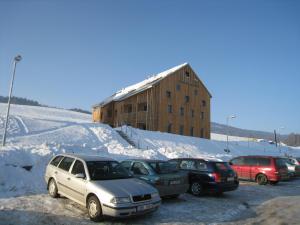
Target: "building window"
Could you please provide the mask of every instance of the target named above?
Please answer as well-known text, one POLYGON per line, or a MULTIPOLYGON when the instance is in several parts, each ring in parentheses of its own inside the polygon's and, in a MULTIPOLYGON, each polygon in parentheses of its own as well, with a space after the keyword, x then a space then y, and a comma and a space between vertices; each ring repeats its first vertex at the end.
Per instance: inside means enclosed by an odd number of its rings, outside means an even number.
POLYGON ((171 98, 171 92, 170 91, 166 91, 166 96, 169 98, 171 98))
POLYGON ((191 110, 191 117, 194 117, 194 110, 191 110))
POLYGON ((185 72, 186 77, 190 77, 190 75, 188 71, 185 72))
POLYGON ((185 101, 186 103, 189 102, 189 96, 185 96, 185 101))
POLYGON ((205 107, 206 105, 206 101, 204 100, 202 100, 202 106, 205 107))
POLYGON ((204 130, 205 129, 201 128, 200 135, 201 138, 205 137, 204 136, 204 130))
POLYGON ((117 110, 115 110, 114 113, 115 116, 117 116, 117 110))
POLYGON ((195 88, 194 93, 195 96, 198 95, 198 90, 196 89, 195 88))
POLYGON ((180 125, 179 131, 180 135, 183 135, 184 131, 184 126, 182 125, 180 125))
POLYGON ((103 118, 103 111, 101 111, 100 116, 100 120, 104 119, 103 118))
POLYGON ((168 113, 172 113, 172 105, 168 105, 168 113))
POLYGON ((204 112, 201 112, 201 120, 204 120, 204 112))
POLYGON ((190 130, 190 136, 194 136, 194 127, 191 127, 190 130))
POLYGON ((139 103, 138 106, 138 111, 147 111, 147 103, 145 102, 143 103, 139 103))
POLYGON ((180 91, 181 87, 180 84, 177 84, 176 86, 176 90, 179 91, 180 91))
POLYGON ((170 133, 172 132, 172 125, 173 124, 169 123, 167 128, 167 132, 170 133))
POLYGON ((184 114, 184 108, 182 107, 180 107, 180 115, 183 116, 184 114))
POLYGON ((125 105, 124 106, 124 112, 127 113, 131 113, 132 111, 132 104, 127 104, 125 105))

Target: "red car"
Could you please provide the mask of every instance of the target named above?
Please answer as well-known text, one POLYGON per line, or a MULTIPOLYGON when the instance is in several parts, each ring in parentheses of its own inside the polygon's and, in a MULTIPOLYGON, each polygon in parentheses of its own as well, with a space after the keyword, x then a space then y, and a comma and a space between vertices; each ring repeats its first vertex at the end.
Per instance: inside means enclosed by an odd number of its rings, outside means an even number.
POLYGON ((278 157, 266 156, 241 156, 231 160, 229 163, 234 170, 238 175, 239 179, 247 180, 251 180, 256 182, 261 185, 264 185, 268 183, 272 184, 276 184, 281 180, 289 180, 288 170, 284 161, 284 160, 278 157))

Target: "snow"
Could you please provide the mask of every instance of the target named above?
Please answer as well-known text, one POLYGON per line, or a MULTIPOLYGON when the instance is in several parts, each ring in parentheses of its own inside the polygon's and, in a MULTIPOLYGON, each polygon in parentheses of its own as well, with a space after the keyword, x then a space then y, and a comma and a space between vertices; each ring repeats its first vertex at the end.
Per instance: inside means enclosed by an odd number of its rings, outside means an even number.
MULTIPOLYGON (((7 142, 6 147, 0 147, 0 217, 4 224, 8 221, 25 224, 55 223, 59 224, 64 222, 58 215, 64 216, 66 214, 68 219, 66 225, 79 221, 83 224, 88 224, 85 211, 66 199, 54 200, 45 195, 46 187, 43 178, 46 166, 52 156, 59 153, 80 153, 98 155, 119 160, 130 158, 149 158, 164 159, 180 157, 195 157, 210 158, 216 160, 227 160, 235 156, 252 154, 273 155, 281 155, 288 154, 300 157, 300 147, 281 146, 280 149, 265 142, 258 142, 251 139, 235 137, 229 137, 229 153, 224 152, 226 145, 226 136, 212 134, 212 140, 151 131, 145 131, 128 127, 122 127, 114 129, 107 125, 98 123, 91 123, 91 115, 61 109, 41 107, 12 105, 8 129, 7 142), (132 146, 120 136, 117 130, 121 130, 135 143, 138 148, 132 146), (23 166, 33 166, 28 172, 23 166)), ((149 222, 162 221, 166 223, 194 223, 195 221, 214 222, 228 221, 239 216, 247 208, 241 202, 241 198, 247 197, 247 201, 254 201, 252 194, 258 195, 262 191, 249 188, 249 195, 245 196, 243 192, 234 192, 228 201, 223 199, 214 201, 210 198, 200 200, 189 195, 185 195, 176 202, 170 202, 164 203, 159 211, 153 217, 148 215, 149 222), (215 208, 220 209, 219 213, 212 215, 215 208), (174 210, 178 216, 172 217, 174 210)), ((2 138, 6 108, 6 104, 0 104, 0 138, 2 138)), ((285 195, 295 192, 299 195, 300 182, 285 195)), ((265 191, 263 197, 268 194, 273 196, 277 193, 275 186, 270 194, 265 191)), ((143 220, 137 220, 137 223, 143 223, 143 220)), ((245 186, 244 191, 248 190, 245 186)))
POLYGON ((188 63, 184 63, 180 65, 179 65, 167 70, 155 75, 150 76, 146 79, 140 82, 122 89, 118 91, 114 94, 103 101, 104 102, 99 103, 99 105, 104 105, 109 103, 112 101, 117 101, 130 96, 132 95, 148 89, 152 87, 152 85, 153 85, 169 75, 180 69, 185 66, 189 64, 188 63))

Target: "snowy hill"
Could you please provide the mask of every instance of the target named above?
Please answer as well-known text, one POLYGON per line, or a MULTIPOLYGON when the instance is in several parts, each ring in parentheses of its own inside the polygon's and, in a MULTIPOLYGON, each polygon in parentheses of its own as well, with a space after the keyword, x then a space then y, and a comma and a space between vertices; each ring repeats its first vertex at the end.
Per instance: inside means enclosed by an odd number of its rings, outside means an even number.
MULTIPOLYGON (((135 148, 122 138, 116 130, 107 125, 90 122, 90 115, 66 110, 51 108, 31 106, 12 105, 6 147, 0 147, 0 196, 17 196, 30 193, 42 193, 46 191, 43 179, 45 167, 51 157, 55 154, 69 152, 91 154, 98 154, 102 156, 115 158, 117 160, 140 157, 145 158, 155 158, 164 159, 178 157, 202 157, 228 159, 236 155, 253 154, 270 154, 274 155, 287 153, 294 155, 299 155, 300 150, 295 148, 281 147, 281 151, 268 143, 256 143, 230 137, 230 147, 231 151, 229 154, 225 152, 226 142, 222 140, 209 140, 197 138, 157 132, 144 131, 127 127, 119 128, 140 148, 135 148), (23 168, 33 167, 28 171, 23 168)), ((0 138, 2 138, 6 105, 0 103, 0 138)))

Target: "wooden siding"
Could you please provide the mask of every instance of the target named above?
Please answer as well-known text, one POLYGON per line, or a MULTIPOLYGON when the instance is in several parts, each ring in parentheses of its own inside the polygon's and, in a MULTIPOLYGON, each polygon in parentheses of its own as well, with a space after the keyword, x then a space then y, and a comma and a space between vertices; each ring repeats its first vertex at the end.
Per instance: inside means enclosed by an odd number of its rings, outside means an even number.
POLYGON ((172 124, 171 129, 171 133, 180 134, 180 127, 183 126, 183 135, 191 136, 191 129, 193 129, 193 136, 200 137, 203 129, 203 138, 210 139, 210 94, 191 67, 188 65, 163 79, 151 88, 118 102, 112 102, 104 106, 93 108, 93 121, 107 123, 114 127, 120 126, 126 124, 134 127, 163 132, 167 132, 169 124, 172 124), (168 105, 172 105, 172 112, 168 113, 168 105), (145 102, 146 112, 140 105, 145 102), (180 107, 183 107, 183 116, 181 113, 180 107), (179 84, 181 89, 176 89, 179 84))

